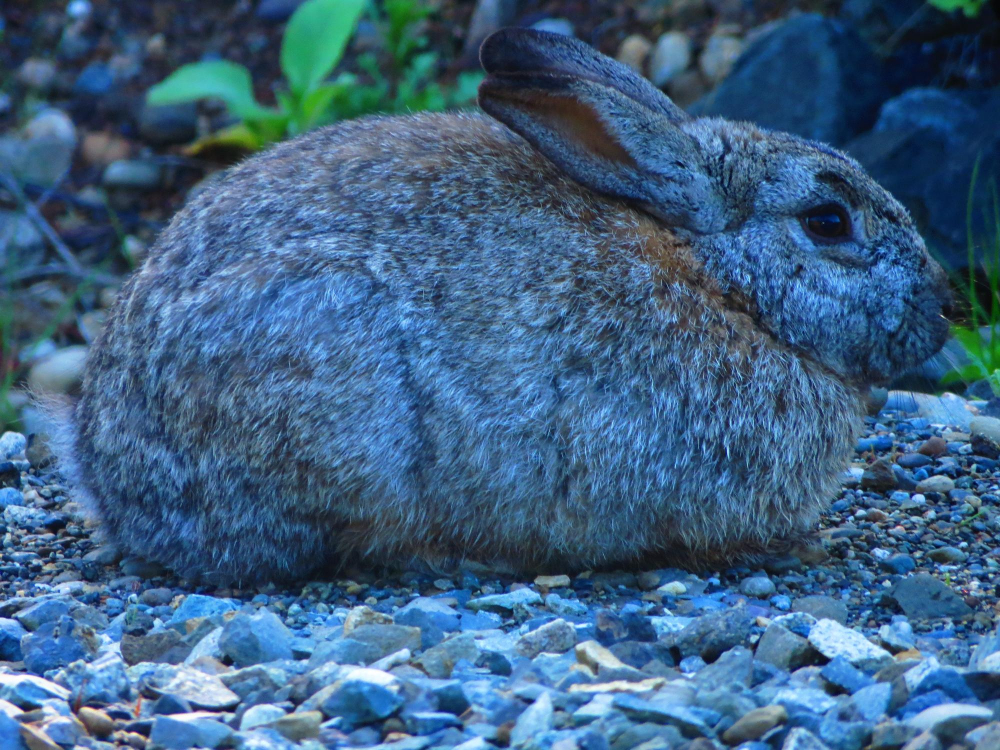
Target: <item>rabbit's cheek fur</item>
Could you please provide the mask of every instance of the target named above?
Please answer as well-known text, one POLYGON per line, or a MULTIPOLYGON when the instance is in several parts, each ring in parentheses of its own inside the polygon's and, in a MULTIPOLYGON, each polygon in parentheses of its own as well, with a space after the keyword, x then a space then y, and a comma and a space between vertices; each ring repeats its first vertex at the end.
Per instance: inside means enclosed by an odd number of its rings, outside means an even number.
POLYGON ((865 385, 886 382, 934 354, 943 345, 948 325, 941 315, 948 293, 943 270, 927 256, 918 237, 908 235, 878 241, 887 248, 884 259, 870 267, 834 262, 817 252, 803 253, 798 238, 787 231, 787 223, 765 217, 748 220, 736 233, 718 235, 695 242, 696 252, 710 274, 730 292, 738 291, 754 302, 759 323, 781 341, 801 351, 849 381, 865 385), (768 248, 769 256, 762 257, 759 248, 768 248))
POLYGON ((942 316, 942 301, 935 289, 923 277, 890 273, 888 279, 880 279, 874 269, 799 275, 785 290, 776 317, 782 337, 794 346, 804 349, 846 378, 865 384, 883 384, 933 355, 944 343, 947 333, 947 323, 942 316))
POLYGON ((928 260, 927 277, 917 277, 909 280, 908 288, 897 295, 894 313, 891 319, 885 322, 885 363, 879 372, 882 380, 888 380, 919 364, 938 351, 948 338, 949 324, 943 313, 944 307, 949 303, 950 295, 943 270, 935 262, 928 260))

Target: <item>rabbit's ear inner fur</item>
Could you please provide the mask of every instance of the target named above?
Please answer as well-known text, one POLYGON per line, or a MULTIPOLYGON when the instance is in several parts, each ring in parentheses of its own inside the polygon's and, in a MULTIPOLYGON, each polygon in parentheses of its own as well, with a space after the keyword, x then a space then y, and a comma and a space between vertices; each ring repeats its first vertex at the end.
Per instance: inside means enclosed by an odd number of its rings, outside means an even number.
POLYGON ((623 65, 602 56, 583 43, 553 34, 527 30, 504 29, 485 40, 480 56, 488 75, 479 88, 479 103, 483 110, 512 129, 579 183, 597 192, 635 203, 671 225, 699 233, 719 232, 725 225, 723 201, 707 171, 696 143, 680 126, 689 118, 646 80, 623 65))

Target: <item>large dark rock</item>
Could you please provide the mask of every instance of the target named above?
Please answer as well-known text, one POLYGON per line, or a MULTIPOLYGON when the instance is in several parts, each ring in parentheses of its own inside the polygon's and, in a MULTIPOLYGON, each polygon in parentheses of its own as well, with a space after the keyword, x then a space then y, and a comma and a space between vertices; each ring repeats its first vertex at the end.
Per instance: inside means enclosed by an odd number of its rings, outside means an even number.
POLYGON ((191 651, 191 647, 183 644, 181 634, 175 630, 169 629, 157 632, 138 635, 124 634, 121 641, 120 646, 122 657, 127 664, 132 665, 144 662, 160 662, 172 664, 177 664, 184 660, 191 651))
POLYGON ((991 21, 994 14, 988 5, 981 10, 978 17, 969 17, 960 11, 944 13, 922 0, 847 0, 841 8, 841 15, 852 22, 864 38, 874 45, 885 48, 892 41, 892 50, 906 44, 924 44, 957 35, 976 33, 991 21))
POLYGON ((197 137, 198 112, 196 104, 191 101, 172 105, 144 105, 139 116, 139 130, 144 140, 150 144, 159 146, 186 143, 197 137))
POLYGON ((94 658, 100 645, 98 638, 92 629, 76 622, 68 616, 63 616, 56 620, 45 623, 32 633, 22 637, 21 646, 25 666, 28 671, 37 674, 42 674, 51 669, 65 666, 77 660, 94 658))
POLYGON ((973 18, 958 10, 946 13, 921 0, 847 0, 841 8, 840 17, 850 22, 884 59, 884 71, 889 88, 895 93, 917 86, 942 85, 959 88, 988 87, 1000 84, 1000 20, 998 3, 986 3, 973 18))
POLYGON ((875 120, 879 106, 888 94, 882 82, 880 63, 868 46, 848 24, 813 14, 804 14, 788 20, 752 44, 739 59, 730 75, 712 92, 692 108, 698 115, 716 115, 738 120, 747 120, 767 128, 786 131, 808 138, 840 145, 869 128, 875 120))
POLYGON ((4 618, 0 618, 0 661, 20 661, 23 657, 23 653, 21 647, 21 638, 28 633, 20 623, 15 620, 4 618))
POLYGON ((874 129, 847 144, 846 148, 873 176, 908 208, 932 251, 951 270, 967 268, 968 246, 967 218, 971 200, 972 228, 978 263, 984 253, 995 252, 986 238, 995 237, 996 227, 991 220, 991 187, 1000 177, 1000 130, 995 126, 1000 120, 1000 90, 963 94, 932 89, 914 89, 886 102, 874 129), (973 187, 973 174, 978 161, 978 173, 973 187))
POLYGON ((696 655, 710 663, 716 660, 723 652, 745 643, 755 619, 754 615, 745 607, 739 606, 728 609, 709 613, 699 617, 679 631, 668 634, 662 637, 660 642, 677 651, 681 658, 696 655))
POLYGON ((883 602, 896 605, 911 620, 924 620, 942 618, 964 619, 972 616, 973 611, 955 592, 941 581, 926 573, 921 573, 900 580, 883 594, 883 602))

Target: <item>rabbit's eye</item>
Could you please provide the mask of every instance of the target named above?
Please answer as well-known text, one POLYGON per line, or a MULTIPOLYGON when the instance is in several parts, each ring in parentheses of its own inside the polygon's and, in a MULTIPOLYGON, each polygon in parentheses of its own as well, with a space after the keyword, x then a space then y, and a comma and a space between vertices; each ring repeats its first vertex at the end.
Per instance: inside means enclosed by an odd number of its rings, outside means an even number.
POLYGON ((809 210, 800 217, 803 227, 808 235, 814 240, 824 243, 832 243, 840 241, 848 237, 851 232, 850 218, 844 208, 835 204, 827 204, 809 210))

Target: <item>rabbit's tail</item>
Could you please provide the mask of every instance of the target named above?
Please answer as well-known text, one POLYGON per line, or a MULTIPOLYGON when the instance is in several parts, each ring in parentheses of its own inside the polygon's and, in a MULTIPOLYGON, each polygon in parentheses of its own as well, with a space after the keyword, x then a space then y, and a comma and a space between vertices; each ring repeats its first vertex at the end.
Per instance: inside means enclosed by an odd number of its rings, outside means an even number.
POLYGON ((87 487, 85 470, 79 460, 77 449, 77 432, 74 415, 75 403, 71 397, 32 393, 32 402, 38 408, 42 418, 43 439, 47 440, 55 462, 54 467, 69 486, 71 497, 81 505, 87 516, 97 519, 99 506, 97 500, 87 487))

